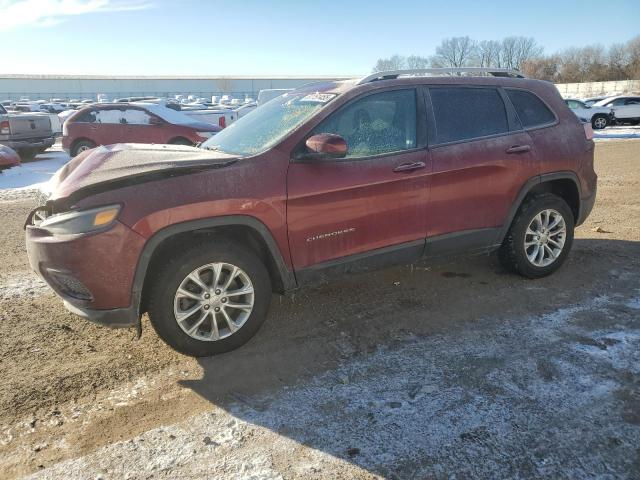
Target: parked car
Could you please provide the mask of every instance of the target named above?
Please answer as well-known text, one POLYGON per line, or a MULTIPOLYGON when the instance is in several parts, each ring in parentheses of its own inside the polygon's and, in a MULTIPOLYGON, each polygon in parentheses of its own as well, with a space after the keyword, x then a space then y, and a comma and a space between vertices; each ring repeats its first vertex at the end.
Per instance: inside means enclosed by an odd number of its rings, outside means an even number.
POLYGON ((220 128, 224 128, 234 122, 239 117, 235 110, 228 108, 206 108, 204 109, 181 109, 181 112, 187 116, 197 121, 219 126, 220 128))
POLYGON ((593 129, 602 129, 615 122, 613 110, 608 107, 600 107, 596 106, 590 107, 580 100, 574 99, 565 99, 566 104, 578 118, 585 122, 591 123, 593 129))
POLYGON ((114 104, 95 104, 80 110, 68 117, 63 126, 62 148, 74 157, 83 152, 94 148, 99 145, 107 145, 119 143, 150 143, 188 145, 195 145, 204 141, 222 129, 220 127, 195 120, 181 113, 157 104, 138 103, 134 104, 112 103, 114 104))
POLYGON ((633 96, 619 95, 621 96, 610 97, 595 103, 593 107, 603 107, 610 108, 613 110, 617 123, 629 123, 633 125, 636 125, 640 123, 640 96, 633 96))
POLYGON ((10 113, 2 106, 0 106, 0 143, 17 151, 23 159, 32 157, 39 153, 44 151, 55 143, 55 139, 49 114, 33 113, 10 113))
POLYGON ((508 77, 516 72, 499 70, 500 77, 416 76, 414 72, 383 72, 358 80, 324 82, 293 90, 254 110, 198 147, 117 145, 83 153, 55 175, 48 193, 27 220, 26 243, 31 266, 63 298, 67 309, 92 321, 112 326, 140 326, 140 314, 147 312, 156 331, 173 348, 196 357, 234 350, 254 335, 266 317, 273 291, 281 293, 351 272, 446 256, 497 251, 506 268, 531 279, 549 275, 563 264, 571 249, 574 231, 588 216, 595 202, 597 176, 593 168, 594 147, 591 125, 580 123, 550 82, 508 77))
POLYGON ((20 158, 17 152, 10 148, 4 145, 0 145, 0 171, 16 166, 20 165, 20 158))

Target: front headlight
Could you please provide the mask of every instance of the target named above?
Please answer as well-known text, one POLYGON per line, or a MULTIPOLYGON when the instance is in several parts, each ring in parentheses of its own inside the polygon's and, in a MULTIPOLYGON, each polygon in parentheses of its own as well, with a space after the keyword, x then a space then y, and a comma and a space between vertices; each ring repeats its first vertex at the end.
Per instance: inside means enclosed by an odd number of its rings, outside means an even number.
POLYGON ((203 138, 209 138, 215 134, 215 132, 196 132, 198 136, 199 136, 203 138))
POLYGON ((55 234, 74 234, 85 233, 106 228, 114 223, 121 209, 121 205, 110 205, 87 210, 70 212, 53 215, 47 218, 40 223, 39 227, 47 230, 55 234))

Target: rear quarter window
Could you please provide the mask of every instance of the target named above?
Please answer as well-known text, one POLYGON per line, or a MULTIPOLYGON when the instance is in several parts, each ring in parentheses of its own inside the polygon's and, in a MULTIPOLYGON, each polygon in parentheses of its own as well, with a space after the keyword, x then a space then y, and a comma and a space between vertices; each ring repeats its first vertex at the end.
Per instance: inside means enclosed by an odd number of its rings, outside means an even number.
POLYGON ((429 89, 436 123, 436 143, 440 144, 472 139, 509 132, 508 121, 505 106, 501 96, 496 88, 437 87, 429 89))
POLYGON ((531 128, 550 124, 555 122, 555 116, 547 106, 534 94, 528 91, 520 90, 506 89, 508 95, 524 128, 531 128))

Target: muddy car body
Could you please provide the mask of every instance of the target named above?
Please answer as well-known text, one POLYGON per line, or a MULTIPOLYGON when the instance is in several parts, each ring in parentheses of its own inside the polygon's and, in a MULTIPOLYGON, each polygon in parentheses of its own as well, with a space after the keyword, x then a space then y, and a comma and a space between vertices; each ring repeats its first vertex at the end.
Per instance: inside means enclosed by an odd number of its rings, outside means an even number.
POLYGON ((247 115, 199 148, 164 146, 108 146, 81 154, 58 172, 27 221, 27 245, 31 266, 63 299, 70 310, 93 321, 113 326, 138 326, 141 313, 148 311, 158 334, 173 347, 190 355, 210 355, 239 347, 255 333, 266 316, 272 291, 282 293, 341 274, 434 258, 498 250, 504 265, 531 279, 548 275, 562 264, 571 246, 574 226, 583 223, 595 202, 596 182, 590 126, 583 126, 566 106, 552 83, 510 77, 513 72, 493 71, 494 76, 426 76, 393 72, 359 80, 315 84, 292 91, 247 115))

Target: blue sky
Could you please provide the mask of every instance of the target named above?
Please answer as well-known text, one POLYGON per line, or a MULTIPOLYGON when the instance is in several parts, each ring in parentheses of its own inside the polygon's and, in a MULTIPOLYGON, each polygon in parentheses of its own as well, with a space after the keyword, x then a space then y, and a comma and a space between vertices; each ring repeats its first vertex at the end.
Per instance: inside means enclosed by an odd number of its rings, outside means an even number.
POLYGON ((511 35, 533 36, 549 53, 567 47, 598 43, 624 42, 640 33, 640 0, 593 1, 531 0, 526 2, 504 1, 396 1, 326 0, 321 1, 235 0, 0 0, 0 73, 219 75, 345 75, 369 73, 377 58, 398 54, 427 56, 434 53, 436 45, 445 37, 468 35, 475 39, 498 39, 511 35))

